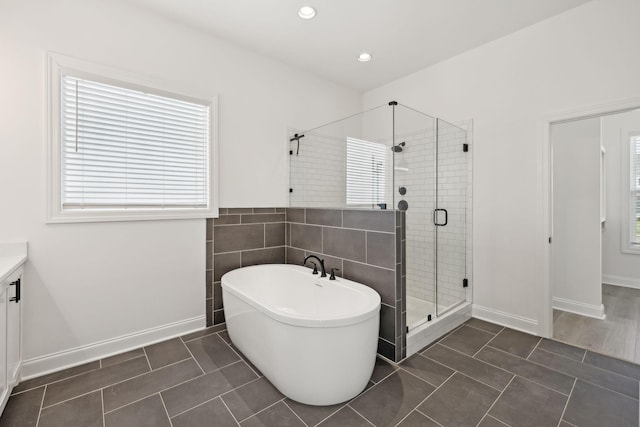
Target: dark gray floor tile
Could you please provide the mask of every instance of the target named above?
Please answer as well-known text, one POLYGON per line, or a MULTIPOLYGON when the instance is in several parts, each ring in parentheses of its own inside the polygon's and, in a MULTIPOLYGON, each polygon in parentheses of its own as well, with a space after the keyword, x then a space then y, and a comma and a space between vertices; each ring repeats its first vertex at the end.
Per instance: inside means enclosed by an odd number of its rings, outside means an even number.
POLYGON ((574 378, 556 371, 496 349, 489 347, 485 347, 475 356, 476 358, 501 368, 510 372, 568 395, 573 387, 574 378))
POLYGON ((305 425, 296 415, 293 411, 282 402, 278 402, 278 403, 241 422, 241 426, 246 427, 305 427, 305 425))
POLYGON ((490 415, 510 425, 516 425, 526 427, 558 425, 568 397, 520 377, 516 377, 502 394, 490 411, 490 415))
POLYGON ((372 374, 371 379, 375 384, 381 380, 397 370, 397 366, 391 363, 384 359, 377 357, 375 363, 374 369, 372 374))
POLYGON ((495 335, 501 331, 504 327, 499 325, 475 318, 472 318, 465 323, 468 326, 485 331, 485 332, 489 332, 495 335))
POLYGON ((0 419, 0 427, 35 427, 37 422, 44 391, 44 386, 10 396, 0 419))
POLYGON ((225 330, 218 333, 218 334, 223 340, 229 344, 232 344, 232 342, 228 333, 229 332, 225 330))
POLYGON ((344 407, 318 425, 318 427, 342 427, 346 426, 353 427, 370 427, 371 424, 351 408, 347 406, 344 407))
POLYGON ((229 345, 252 370, 256 373, 259 377, 263 375, 255 365, 233 344, 231 342, 229 345))
POLYGON ((557 341, 543 338, 541 342, 539 343, 538 348, 580 361, 582 361, 585 354, 586 350, 581 348, 570 345, 557 341))
POLYGON ((191 357, 191 355, 180 338, 175 338, 148 346, 147 345, 144 349, 147 355, 151 368, 155 369, 183 360, 191 357))
POLYGON ((132 402, 167 389, 171 387, 202 375, 201 370, 193 359, 189 359, 144 374, 104 389, 104 411, 108 412, 132 402))
POLYGON ((400 364, 401 367, 411 373, 423 379, 436 387, 440 386, 448 378, 454 373, 454 371, 441 364, 417 354, 407 359, 400 364))
POLYGON ((525 358, 529 355, 541 338, 528 334, 510 329, 505 328, 505 329, 496 335, 494 339, 490 341, 489 345, 512 354, 525 358))
POLYGON ((202 368, 205 372, 209 372, 227 365, 240 359, 238 355, 230 348, 224 340, 217 335, 210 335, 187 342, 187 346, 202 368))
POLYGON ((24 381, 14 388, 12 392, 13 394, 17 393, 51 383, 75 376, 87 372, 100 369, 100 361, 94 361, 88 363, 66 369, 49 374, 24 381))
POLYGON ((507 426, 507 425, 496 419, 488 415, 486 415, 483 419, 478 426, 479 427, 503 427, 507 426))
POLYGON ((592 383, 626 395, 638 399, 638 381, 585 364, 579 362, 559 355, 542 350, 536 349, 529 359, 530 360, 541 364, 550 368, 592 383))
POLYGON ((223 400, 237 420, 241 421, 273 404, 283 398, 282 394, 268 381, 264 377, 240 387, 222 396, 223 400))
POLYGON ((474 426, 480 421, 499 395, 499 392, 464 375, 456 373, 439 388, 423 403, 417 409, 441 424, 445 425, 466 426, 474 426))
POLYGON ((307 405, 287 398, 285 402, 307 425, 314 426, 337 411, 345 405, 341 403, 340 404, 325 406, 319 406, 307 405))
POLYGON ((218 396, 224 393, 258 378, 254 372, 242 361, 240 361, 216 371, 211 372, 203 376, 194 379, 164 391, 161 394, 165 403, 169 415, 173 416, 218 396))
POLYGON ((433 386, 403 371, 399 370, 388 377, 350 402, 350 406, 377 426, 395 425, 409 413, 426 397, 435 390, 433 386))
POLYGON ((440 425, 435 422, 429 418, 419 412, 414 410, 411 414, 405 418, 402 422, 397 425, 399 427, 437 427, 440 425))
POLYGON ((466 354, 472 356, 493 338, 495 335, 478 329, 466 326, 463 326, 439 341, 442 344, 466 354))
POLYGON ((491 386, 499 390, 503 390, 511 379, 513 375, 507 371, 497 368, 486 363, 455 351, 447 348, 439 344, 437 344, 424 351, 423 355, 427 357, 464 374, 483 383, 491 386))
POLYGON ((156 394, 145 399, 126 406, 115 411, 105 414, 105 427, 172 427, 163 405, 160 396, 156 394))
POLYGON ((103 427, 103 422, 102 401, 101 392, 97 391, 92 393, 70 400, 61 403, 42 410, 38 426, 41 427, 67 427, 71 426, 94 427, 103 427))
POLYGON ((136 358, 115 365, 82 374, 47 386, 43 406, 45 407, 109 386, 149 371, 149 367, 146 358, 136 358))
POLYGON ((222 325, 217 325, 205 328, 201 330, 197 331, 181 336, 182 340, 186 342, 222 331, 226 329, 226 324, 220 324, 222 325))
POLYGON ((623 427, 624 426, 638 426, 638 401, 608 390, 578 380, 575 386, 564 414, 563 418, 570 423, 582 427, 587 427, 592 426, 596 427, 609 426, 623 427))
POLYGON ((588 350, 583 362, 591 365, 635 379, 640 381, 640 365, 611 357, 589 351, 588 350))
POLYGON ((110 366, 129 360, 139 357, 145 356, 144 350, 141 348, 122 353, 102 359, 100 362, 103 368, 110 366))
POLYGON ((237 427, 237 423, 220 398, 216 398, 191 410, 183 413, 171 419, 173 427, 200 427, 210 425, 215 425, 215 427, 237 427))
MULTIPOLYGON (((564 420, 562 420, 559 425, 559 427, 577 427, 572 424, 569 423, 564 420)), ((479 427, 481 427, 480 425, 479 427)))

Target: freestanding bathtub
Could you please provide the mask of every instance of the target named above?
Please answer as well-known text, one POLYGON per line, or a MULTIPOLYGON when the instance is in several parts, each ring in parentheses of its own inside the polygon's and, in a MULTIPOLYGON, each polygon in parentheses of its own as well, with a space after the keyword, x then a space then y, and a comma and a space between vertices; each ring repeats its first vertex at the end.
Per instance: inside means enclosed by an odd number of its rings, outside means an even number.
POLYGON ((378 293, 364 285, 341 278, 334 280, 313 275, 310 269, 295 265, 269 264, 241 268, 222 275, 222 291, 227 328, 232 341, 238 348, 284 395, 298 402, 313 405, 331 405, 349 400, 365 389, 373 370, 376 356, 379 324, 380 297, 378 293))

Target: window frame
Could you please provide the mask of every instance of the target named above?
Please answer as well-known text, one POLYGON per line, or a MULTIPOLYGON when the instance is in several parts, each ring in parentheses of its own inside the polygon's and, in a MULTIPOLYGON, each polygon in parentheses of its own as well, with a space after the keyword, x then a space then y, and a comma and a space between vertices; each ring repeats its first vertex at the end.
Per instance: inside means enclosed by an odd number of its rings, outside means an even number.
POLYGON ((45 165, 46 193, 46 223, 102 222, 148 220, 191 219, 218 217, 219 210, 218 123, 218 97, 214 96, 205 98, 186 95, 184 90, 178 90, 170 84, 129 72, 53 53, 47 53, 47 129, 45 165), (61 116, 61 77, 68 72, 77 77, 114 85, 130 89, 147 91, 159 95, 201 104, 209 107, 208 191, 208 206, 204 208, 152 208, 62 209, 62 171, 61 116))
MULTIPOLYGON (((393 168, 393 157, 388 157, 387 149, 390 149, 390 146, 380 142, 366 140, 353 137, 346 137, 345 154, 345 206, 349 208, 365 208, 374 209, 381 204, 389 205, 390 204, 389 200, 388 187, 390 168, 393 168), (382 177, 384 181, 380 188, 376 193, 377 196, 383 195, 382 196, 381 200, 377 202, 374 199, 367 203, 350 203, 349 200, 349 145, 350 143, 363 144, 361 143, 378 145, 382 147, 380 151, 385 156, 383 164, 383 169, 382 173, 377 173, 382 177)), ((372 169, 371 170, 372 177, 375 173, 372 169)))
POLYGON ((631 241, 631 237, 635 234, 636 230, 635 213, 635 205, 634 194, 640 194, 640 190, 632 190, 632 169, 631 165, 632 159, 632 152, 634 144, 634 139, 640 138, 640 132, 630 132, 623 142, 621 161, 622 161, 621 188, 621 203, 622 222, 621 233, 621 252, 631 254, 640 254, 640 243, 635 243, 631 241))

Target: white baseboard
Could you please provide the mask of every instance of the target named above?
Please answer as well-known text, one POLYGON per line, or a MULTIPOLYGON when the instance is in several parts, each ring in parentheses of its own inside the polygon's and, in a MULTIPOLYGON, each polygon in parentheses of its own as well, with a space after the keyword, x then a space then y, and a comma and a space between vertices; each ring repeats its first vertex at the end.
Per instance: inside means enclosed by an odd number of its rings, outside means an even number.
POLYGON ((603 304, 597 305, 588 304, 558 297, 552 297, 552 308, 573 313, 598 319, 605 319, 604 306, 603 304))
POLYGON ((486 307, 474 304, 472 306, 472 316, 479 319, 494 323, 530 334, 534 335, 538 335, 538 320, 527 318, 486 307))
POLYGON ((640 289, 640 279, 620 276, 610 275, 603 274, 602 279, 603 284, 607 284, 638 289, 640 289))
POLYGON ((196 317, 153 328, 74 348, 29 359, 23 361, 21 380, 29 379, 107 357, 188 333, 203 329, 206 322, 205 316, 196 317))

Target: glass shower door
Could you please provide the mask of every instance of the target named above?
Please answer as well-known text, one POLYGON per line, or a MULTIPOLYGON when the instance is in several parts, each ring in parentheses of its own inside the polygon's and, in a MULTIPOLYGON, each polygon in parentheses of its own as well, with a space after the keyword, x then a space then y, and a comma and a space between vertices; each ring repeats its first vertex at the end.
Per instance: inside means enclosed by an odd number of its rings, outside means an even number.
POLYGON ((465 130, 437 118, 436 129, 437 140, 436 145, 436 206, 433 212, 433 223, 435 227, 435 240, 436 310, 438 317, 466 300, 466 220, 468 155, 467 134, 465 130))

